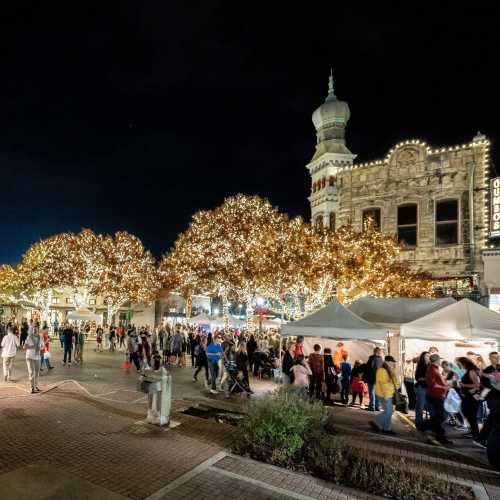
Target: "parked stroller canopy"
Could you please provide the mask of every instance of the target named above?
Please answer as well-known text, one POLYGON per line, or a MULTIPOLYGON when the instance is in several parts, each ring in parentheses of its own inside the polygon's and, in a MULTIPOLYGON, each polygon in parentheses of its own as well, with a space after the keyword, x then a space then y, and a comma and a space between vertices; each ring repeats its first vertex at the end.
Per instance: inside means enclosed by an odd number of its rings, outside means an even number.
POLYGON ((337 339, 368 340, 384 340, 387 334, 385 329, 375 326, 356 315, 341 304, 334 298, 329 304, 322 309, 308 316, 301 320, 283 325, 282 330, 282 336, 300 336, 319 337, 337 339))

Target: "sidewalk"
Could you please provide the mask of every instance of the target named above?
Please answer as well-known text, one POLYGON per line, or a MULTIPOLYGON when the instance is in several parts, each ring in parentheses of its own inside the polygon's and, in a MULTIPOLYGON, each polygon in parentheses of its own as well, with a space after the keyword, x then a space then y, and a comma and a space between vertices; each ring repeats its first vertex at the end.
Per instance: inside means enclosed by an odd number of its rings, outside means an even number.
MULTIPOLYGON (((25 363, 19 354, 15 369, 16 384, 0 383, 0 427, 5 453, 0 453, 0 490, 2 500, 121 499, 219 498, 223 499, 298 498, 374 498, 314 478, 226 454, 235 427, 217 421, 184 414, 183 410, 198 405, 238 412, 245 412, 246 398, 225 399, 223 395, 213 396, 191 380, 192 372, 190 368, 174 368, 173 419, 181 425, 169 430, 144 424, 146 407, 144 396, 135 390, 136 373, 124 374, 120 368, 122 353, 96 353, 87 350, 85 366, 61 367, 59 350, 53 350, 55 370, 42 377, 41 386, 46 392, 34 395, 28 394, 25 363)), ((491 471, 485 462, 483 450, 436 448, 418 441, 416 434, 403 422, 394 422, 398 437, 393 438, 369 432, 368 421, 374 415, 361 410, 336 406, 332 410, 333 422, 342 438, 351 445, 369 450, 382 461, 385 456, 400 457, 410 466, 435 476, 446 475, 448 479, 473 486, 478 498, 500 498, 500 474, 491 471)), ((252 381, 257 396, 274 386, 267 381, 252 381)))

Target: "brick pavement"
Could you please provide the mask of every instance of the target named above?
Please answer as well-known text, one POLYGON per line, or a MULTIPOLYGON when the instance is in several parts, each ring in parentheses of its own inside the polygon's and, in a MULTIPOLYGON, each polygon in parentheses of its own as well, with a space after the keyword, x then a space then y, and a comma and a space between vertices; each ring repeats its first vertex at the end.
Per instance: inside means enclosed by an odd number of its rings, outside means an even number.
MULTIPOLYGON (((61 353, 53 352, 56 369, 41 378, 41 388, 52 388, 49 392, 37 395, 26 394, 27 379, 24 361, 18 357, 16 364, 17 386, 0 383, 0 433, 3 437, 3 445, 10 453, 0 453, 0 482, 25 467, 46 464, 53 470, 63 470, 76 480, 83 481, 125 498, 134 499, 147 498, 189 473, 229 445, 234 428, 211 420, 205 420, 178 413, 188 406, 201 403, 233 411, 245 411, 246 401, 238 398, 227 400, 221 395, 212 397, 197 384, 191 382, 191 369, 174 369, 173 418, 182 425, 167 432, 137 423, 145 416, 145 401, 135 390, 136 374, 125 374, 119 369, 123 354, 87 352, 87 363, 82 367, 63 368, 57 363, 61 353)), ((344 438, 353 445, 376 452, 377 456, 401 456, 412 466, 434 474, 445 474, 451 479, 482 487, 491 499, 500 497, 498 475, 486 468, 479 449, 465 455, 420 444, 403 424, 395 423, 402 439, 393 439, 363 431, 371 415, 359 410, 335 407, 333 411, 334 421, 344 438)), ((315 498, 361 498, 364 494, 345 490, 330 485, 330 491, 318 480, 258 463, 246 462, 226 457, 208 467, 208 474, 215 475, 220 498, 245 498, 245 492, 251 491, 254 498, 274 498, 295 497, 287 488, 297 482, 315 498)), ((207 472, 202 471, 170 492, 180 498, 191 498, 188 490, 203 494, 207 472)), ((267 382, 255 381, 257 392, 267 390, 273 386, 267 382)), ((2 500, 10 500, 4 493, 2 488, 2 500)))

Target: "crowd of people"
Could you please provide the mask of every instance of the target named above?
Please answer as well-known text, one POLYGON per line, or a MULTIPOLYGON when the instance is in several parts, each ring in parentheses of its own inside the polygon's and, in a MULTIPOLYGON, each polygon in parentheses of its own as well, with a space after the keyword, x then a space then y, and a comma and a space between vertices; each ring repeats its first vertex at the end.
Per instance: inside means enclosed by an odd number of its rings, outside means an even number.
MULTIPOLYGON (((500 427, 500 358, 498 352, 490 352, 488 366, 478 355, 471 352, 450 362, 442 359, 434 346, 418 356, 413 389, 415 394, 415 426, 428 443, 449 445, 453 444, 446 434, 446 426, 453 426, 472 439, 474 445, 485 448, 493 426, 500 427)), ((297 341, 285 347, 282 366, 284 383, 312 399, 322 400, 326 404, 332 404, 332 395, 339 394, 338 403, 351 406, 358 405, 368 411, 379 413, 369 422, 374 431, 393 435, 392 416, 397 404, 407 409, 406 396, 402 394, 396 367, 396 361, 391 355, 385 355, 380 347, 375 348, 373 354, 364 361, 356 360, 351 364, 343 343, 339 342, 335 351, 316 344, 306 357, 303 352, 303 340, 299 337, 297 341)))
MULTIPOLYGON (((335 396, 339 404, 359 407, 378 414, 369 422, 374 431, 393 435, 392 416, 396 405, 403 400, 394 358, 388 355, 378 346, 366 360, 356 360, 352 363, 342 341, 338 343, 335 350, 315 344, 311 353, 304 353, 304 339, 300 337, 282 347, 281 372, 279 359, 280 341, 277 333, 247 334, 243 332, 206 331, 195 325, 182 324, 161 326, 156 328, 128 326, 97 326, 89 324, 75 325, 65 323, 53 331, 63 351, 62 365, 69 367, 72 363, 83 364, 85 343, 89 335, 96 335, 95 351, 121 351, 125 357, 122 367, 128 371, 132 366, 139 372, 158 370, 163 366, 193 367, 193 383, 202 375, 205 388, 213 394, 223 391, 227 396, 237 392, 251 394, 250 373, 257 377, 281 377, 284 384, 312 399, 321 400, 327 405, 333 405, 335 396)), ((450 362, 440 358, 437 348, 432 347, 413 360, 417 364, 411 389, 414 395, 416 429, 432 444, 453 444, 447 437, 446 424, 470 436, 475 445, 485 447, 493 425, 500 420, 500 359, 497 352, 490 353, 487 367, 481 357, 471 352, 450 362)), ((4 382, 12 381, 14 360, 19 349, 24 349, 31 391, 37 394, 40 373, 51 371, 51 337, 46 323, 23 320, 20 325, 12 323, 0 325, 0 340, 4 382)))

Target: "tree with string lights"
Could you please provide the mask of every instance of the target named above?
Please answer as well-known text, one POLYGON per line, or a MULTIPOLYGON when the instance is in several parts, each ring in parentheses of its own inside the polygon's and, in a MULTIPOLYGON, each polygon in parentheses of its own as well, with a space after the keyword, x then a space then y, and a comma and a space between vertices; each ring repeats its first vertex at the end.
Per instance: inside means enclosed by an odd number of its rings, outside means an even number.
POLYGON ((97 293, 102 296, 107 308, 108 323, 112 325, 114 316, 125 303, 132 302, 150 303, 155 300, 160 284, 155 262, 150 252, 146 251, 139 238, 125 231, 121 231, 112 236, 106 236, 101 239, 102 246, 101 250, 104 257, 104 265, 97 288, 97 293))

